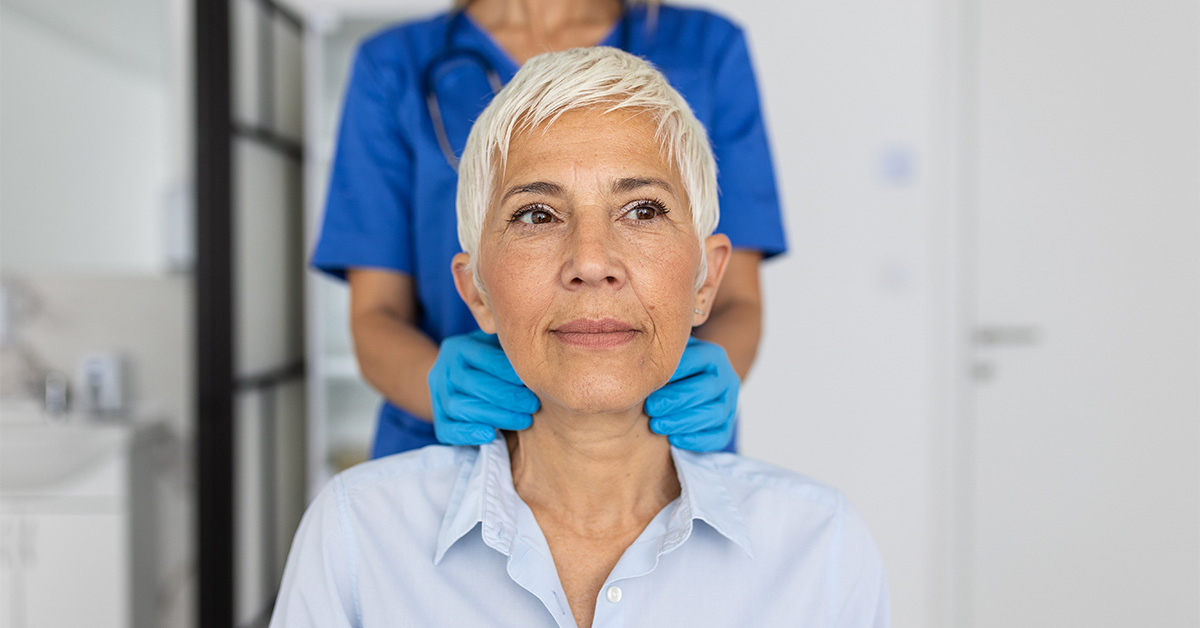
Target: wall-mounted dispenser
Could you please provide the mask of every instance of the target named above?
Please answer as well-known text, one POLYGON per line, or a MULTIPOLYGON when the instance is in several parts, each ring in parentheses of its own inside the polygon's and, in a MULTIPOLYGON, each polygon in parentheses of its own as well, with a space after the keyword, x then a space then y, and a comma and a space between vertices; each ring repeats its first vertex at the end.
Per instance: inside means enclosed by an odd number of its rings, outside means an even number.
POLYGON ((124 387, 125 381, 124 364, 120 357, 111 353, 101 353, 85 356, 79 361, 76 386, 77 409, 89 414, 111 418, 123 414, 125 407, 125 394, 124 387))

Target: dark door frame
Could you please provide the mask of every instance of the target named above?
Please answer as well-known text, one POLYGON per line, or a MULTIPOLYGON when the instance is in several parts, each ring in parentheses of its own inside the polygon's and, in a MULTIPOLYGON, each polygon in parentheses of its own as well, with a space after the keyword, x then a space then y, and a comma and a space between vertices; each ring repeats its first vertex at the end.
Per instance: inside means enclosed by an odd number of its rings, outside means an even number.
POLYGON ((234 626, 234 470, 233 461, 234 389, 234 337, 232 205, 232 134, 231 6, 229 0, 194 0, 195 137, 196 241, 195 279, 196 453, 198 600, 198 626, 222 628, 234 626))
MULTIPOLYGON (((240 125, 233 116, 232 13, 232 0, 194 0, 195 175, 195 375, 196 413, 195 468, 197 509, 198 625, 207 628, 235 627, 235 399, 239 391, 259 390, 269 414, 273 413, 273 390, 282 383, 304 377, 304 364, 285 365, 272 372, 238 378, 235 359, 234 234, 233 148, 235 136, 254 141, 298 162, 303 158, 300 143, 282 136, 267 124, 240 125)), ((271 25, 276 20, 302 33, 305 25, 300 17, 274 0, 253 0, 266 18, 260 23, 259 62, 265 78, 259 86, 260 114, 272 111, 274 104, 274 55, 271 25)), ((268 565, 273 563, 273 554, 268 553, 268 565)))

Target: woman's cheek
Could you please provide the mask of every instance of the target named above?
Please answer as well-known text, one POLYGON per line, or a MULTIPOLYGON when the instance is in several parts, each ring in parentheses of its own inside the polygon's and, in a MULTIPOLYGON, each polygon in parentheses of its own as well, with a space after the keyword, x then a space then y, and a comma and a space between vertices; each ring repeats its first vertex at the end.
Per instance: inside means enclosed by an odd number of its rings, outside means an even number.
POLYGON ((688 238, 682 242, 656 242, 657 246, 648 246, 644 247, 644 271, 649 268, 661 289, 668 292, 672 298, 679 298, 680 294, 690 295, 696 283, 696 274, 699 268, 701 251, 695 244, 694 238, 688 238))
POLYGON ((493 312, 500 325, 529 330, 528 321, 504 319, 504 314, 515 313, 536 316, 546 311, 545 305, 552 296, 552 283, 557 277, 548 266, 545 256, 523 253, 519 251, 510 251, 498 256, 490 266, 494 269, 485 282, 493 305, 493 312))

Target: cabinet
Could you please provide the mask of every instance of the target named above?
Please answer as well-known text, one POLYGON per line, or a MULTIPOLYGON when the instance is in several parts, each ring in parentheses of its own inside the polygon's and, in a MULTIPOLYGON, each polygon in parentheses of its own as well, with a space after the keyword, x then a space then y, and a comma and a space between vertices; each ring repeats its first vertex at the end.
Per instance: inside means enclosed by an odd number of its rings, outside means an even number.
POLYGON ((131 464, 135 428, 127 424, 96 424, 77 420, 60 423, 18 422, 8 416, 0 428, 0 575, 0 628, 58 628, 64 626, 87 626, 91 628, 127 628, 133 624, 133 573, 131 464))
POLYGON ((65 626, 87 626, 97 628, 121 628, 129 625, 129 592, 125 584, 129 579, 128 516, 111 504, 87 503, 77 504, 57 500, 28 507, 26 512, 0 515, 0 526, 3 530, 0 553, 4 609, 0 625, 6 628, 51 628, 65 626))

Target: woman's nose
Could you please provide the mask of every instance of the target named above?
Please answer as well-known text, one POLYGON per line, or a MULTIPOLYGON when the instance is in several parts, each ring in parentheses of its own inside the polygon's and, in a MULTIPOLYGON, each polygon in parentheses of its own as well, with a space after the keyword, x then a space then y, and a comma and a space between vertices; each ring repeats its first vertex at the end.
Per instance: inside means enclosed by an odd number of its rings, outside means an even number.
POLYGON ((614 227, 608 219, 591 219, 578 221, 571 227, 566 243, 565 259, 562 271, 563 285, 569 288, 578 288, 586 286, 604 286, 619 288, 625 281, 626 275, 620 243, 614 231, 614 227))

